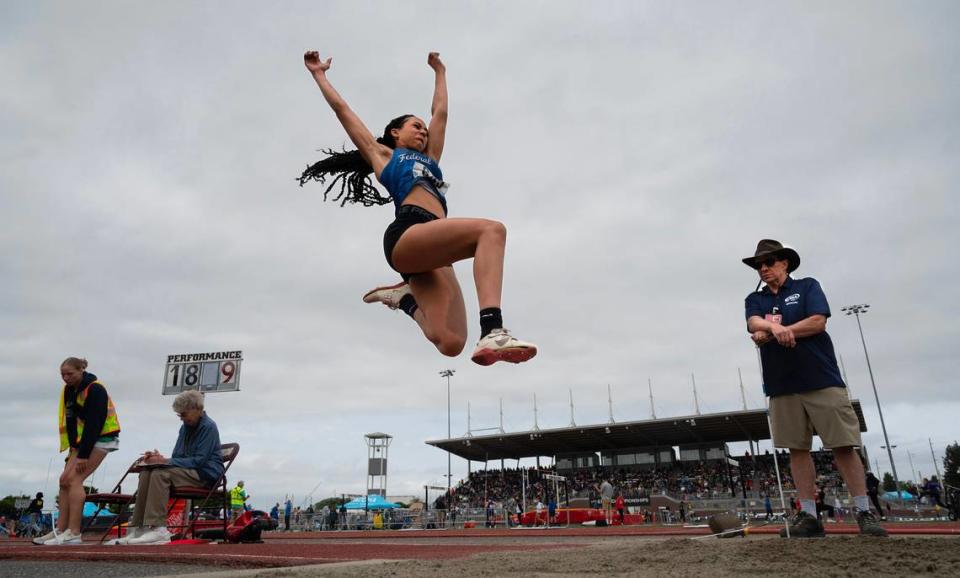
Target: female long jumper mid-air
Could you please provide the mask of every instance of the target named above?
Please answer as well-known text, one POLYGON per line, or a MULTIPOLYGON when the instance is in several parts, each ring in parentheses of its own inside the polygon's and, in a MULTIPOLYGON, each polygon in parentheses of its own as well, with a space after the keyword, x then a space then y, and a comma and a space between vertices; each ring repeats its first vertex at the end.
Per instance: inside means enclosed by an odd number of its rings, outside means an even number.
POLYGON ((447 210, 445 195, 447 188, 438 164, 443 151, 447 118, 447 96, 445 68, 437 53, 429 53, 428 64, 435 72, 435 87, 429 125, 414 115, 404 115, 394 119, 386 126, 382 137, 376 139, 326 78, 332 59, 321 60, 317 52, 306 52, 303 60, 324 96, 358 150, 346 152, 325 151, 329 157, 305 169, 300 179, 301 186, 310 179, 324 182, 326 177, 334 177, 324 196, 339 182, 342 192, 334 199, 367 205, 395 203, 396 218, 384 233, 384 249, 387 262, 405 280, 399 284, 373 289, 362 298, 367 303, 381 302, 392 309, 401 309, 417 323, 425 335, 442 354, 453 357, 461 354, 467 339, 466 313, 462 293, 452 266, 457 261, 474 258, 474 276, 480 309, 481 336, 471 359, 481 365, 490 365, 498 361, 523 362, 536 356, 537 346, 514 337, 502 326, 501 297, 506 230, 503 224, 492 220, 467 218, 446 218, 447 210), (391 195, 385 198, 373 187, 369 177, 371 171, 391 195))

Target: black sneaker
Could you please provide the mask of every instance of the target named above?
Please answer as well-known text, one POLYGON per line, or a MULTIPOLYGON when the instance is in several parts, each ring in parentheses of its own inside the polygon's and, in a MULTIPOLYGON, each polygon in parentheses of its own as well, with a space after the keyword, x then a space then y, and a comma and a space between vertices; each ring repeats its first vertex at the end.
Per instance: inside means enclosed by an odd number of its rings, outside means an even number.
POLYGON ((885 537, 889 535, 886 530, 882 527, 874 514, 870 511, 857 511, 856 516, 857 522, 860 529, 860 535, 865 536, 885 537))
MULTIPOLYGON (((789 529, 791 538, 814 538, 825 537, 824 528, 817 518, 801 510, 793 519, 790 523, 789 529)), ((787 532, 785 528, 780 530, 780 535, 783 539, 787 537, 787 532)))

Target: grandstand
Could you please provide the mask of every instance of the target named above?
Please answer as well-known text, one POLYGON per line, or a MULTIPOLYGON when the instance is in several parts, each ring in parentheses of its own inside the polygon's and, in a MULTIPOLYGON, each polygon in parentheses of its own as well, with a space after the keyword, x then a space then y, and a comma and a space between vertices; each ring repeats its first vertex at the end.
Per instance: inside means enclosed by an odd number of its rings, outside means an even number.
MULTIPOLYGON (((563 476, 565 480, 556 500, 571 507, 589 507, 597 502, 597 487, 603 479, 612 480, 632 507, 677 509, 682 501, 694 503, 701 508, 711 500, 740 501, 777 493, 772 453, 756 455, 755 446, 761 441, 771 439, 765 410, 744 410, 729 412, 482 435, 467 435, 459 438, 432 440, 425 442, 468 461, 468 475, 441 504, 481 507, 490 501, 501 502, 512 498, 520 502, 545 498, 555 492, 544 474, 563 476), (740 456, 730 456, 727 444, 746 441, 751 449, 740 456), (521 458, 537 458, 537 468, 519 468, 521 458), (487 462, 501 460, 500 470, 486 470, 487 462), (551 457, 552 467, 540 467, 540 457, 551 457), (517 469, 507 469, 505 460, 517 460, 517 469), (484 463, 484 470, 473 471, 472 462, 484 463)), ((820 486, 836 495, 845 494, 830 451, 813 452, 820 486)), ((779 454, 785 491, 793 490, 786 452, 779 454)), ((863 432, 867 431, 860 400, 851 400, 863 432)))
MULTIPOLYGON (((621 466, 643 466, 666 465, 662 460, 672 460, 673 448, 679 446, 681 460, 696 453, 699 459, 710 459, 717 456, 716 450, 725 449, 726 444, 737 442, 755 443, 771 438, 765 411, 758 409, 616 423, 534 430, 425 441, 430 445, 451 453, 468 461, 468 471, 472 461, 484 462, 495 460, 547 457, 553 457, 559 469, 564 469, 564 460, 574 460, 578 457, 588 458, 589 462, 573 461, 570 467, 621 466), (618 460, 623 455, 635 455, 634 462, 618 460), (601 463, 594 462, 599 453, 601 463)), ((860 402, 855 399, 851 401, 859 419, 861 433, 867 430, 860 402)))

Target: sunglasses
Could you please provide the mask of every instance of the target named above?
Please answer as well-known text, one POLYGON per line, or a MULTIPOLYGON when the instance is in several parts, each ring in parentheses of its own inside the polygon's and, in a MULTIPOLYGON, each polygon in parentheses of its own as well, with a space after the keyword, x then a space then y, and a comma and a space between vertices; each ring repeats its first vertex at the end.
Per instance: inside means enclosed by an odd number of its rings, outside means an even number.
POLYGON ((773 266, 779 259, 772 257, 768 257, 762 260, 756 260, 754 266, 758 271, 763 265, 769 268, 773 266))

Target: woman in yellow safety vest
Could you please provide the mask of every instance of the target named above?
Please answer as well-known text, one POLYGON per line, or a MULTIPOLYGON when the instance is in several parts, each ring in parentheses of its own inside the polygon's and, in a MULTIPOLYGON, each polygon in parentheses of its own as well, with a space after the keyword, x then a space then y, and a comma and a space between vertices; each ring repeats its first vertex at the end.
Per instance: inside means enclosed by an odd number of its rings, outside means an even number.
POLYGON ((249 497, 244 488, 244 481, 240 480, 236 486, 230 490, 230 496, 232 515, 233 519, 235 519, 241 515, 245 509, 245 503, 249 497))
POLYGON ((60 452, 69 450, 63 472, 59 480, 59 503, 60 513, 56 531, 35 539, 33 543, 51 545, 80 544, 83 507, 86 495, 83 485, 84 480, 96 470, 108 453, 118 449, 120 428, 115 408, 103 384, 92 374, 85 371, 88 365, 85 359, 70 357, 61 364, 60 371, 64 383, 59 408, 60 452))

